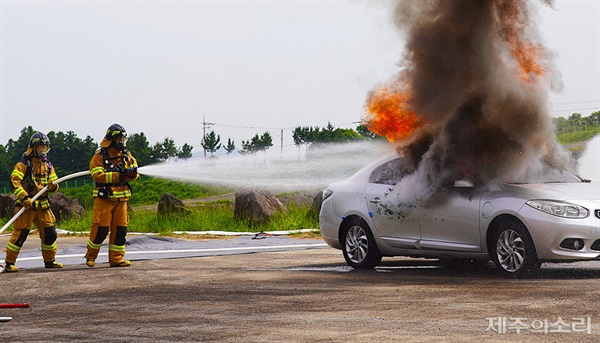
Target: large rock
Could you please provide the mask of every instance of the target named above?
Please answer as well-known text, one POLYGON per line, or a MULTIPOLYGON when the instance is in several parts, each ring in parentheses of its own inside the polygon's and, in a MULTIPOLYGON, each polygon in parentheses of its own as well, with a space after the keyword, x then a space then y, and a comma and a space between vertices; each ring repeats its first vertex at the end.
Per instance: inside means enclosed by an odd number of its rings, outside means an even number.
POLYGON ((56 219, 57 224, 62 220, 67 220, 73 218, 80 219, 84 217, 86 213, 85 209, 79 204, 78 199, 72 199, 64 194, 59 192, 54 192, 49 197, 50 207, 56 219))
POLYGON ((161 197, 158 203, 158 215, 180 215, 189 213, 189 210, 185 206, 184 202, 173 195, 168 193, 164 193, 161 197))
POLYGON ((14 194, 10 193, 8 194, 0 194, 0 218, 11 218, 14 214, 14 209, 15 205, 16 197, 14 194))
POLYGON ((283 205, 274 195, 267 191, 263 190, 256 190, 244 189, 237 192, 235 196, 234 215, 234 219, 237 220, 248 221, 255 224, 264 224, 268 222, 273 215, 279 211, 285 211, 285 207, 283 205))

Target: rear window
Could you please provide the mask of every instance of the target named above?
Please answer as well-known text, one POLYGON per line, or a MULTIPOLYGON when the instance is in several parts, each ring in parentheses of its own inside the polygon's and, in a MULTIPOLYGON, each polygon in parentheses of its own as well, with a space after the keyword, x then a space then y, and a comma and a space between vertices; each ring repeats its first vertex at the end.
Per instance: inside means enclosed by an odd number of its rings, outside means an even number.
POLYGON ((369 177, 369 182, 372 183, 392 185, 396 185, 403 177, 409 173, 404 157, 400 157, 382 164, 375 168, 371 173, 369 177))

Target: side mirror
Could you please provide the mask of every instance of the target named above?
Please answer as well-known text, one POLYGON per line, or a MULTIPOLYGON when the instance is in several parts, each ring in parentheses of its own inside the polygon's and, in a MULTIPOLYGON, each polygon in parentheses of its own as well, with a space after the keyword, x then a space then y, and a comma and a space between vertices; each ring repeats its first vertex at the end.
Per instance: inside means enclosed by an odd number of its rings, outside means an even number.
POLYGON ((454 184, 454 187, 457 188, 473 188, 474 186, 473 182, 470 180, 464 179, 460 179, 462 180, 456 180, 454 184))

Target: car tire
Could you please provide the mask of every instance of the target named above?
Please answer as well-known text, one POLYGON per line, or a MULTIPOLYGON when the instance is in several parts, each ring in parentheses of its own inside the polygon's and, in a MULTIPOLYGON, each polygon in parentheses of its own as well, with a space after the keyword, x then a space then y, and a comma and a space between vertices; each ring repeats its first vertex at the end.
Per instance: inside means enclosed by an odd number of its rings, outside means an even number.
POLYGON ((539 262, 533 241, 527 229, 520 223, 511 222, 504 225, 494 233, 493 239, 492 252, 491 256, 496 266, 503 275, 508 277, 517 278, 532 276, 539 270, 541 263, 539 262))
POLYGON ((371 269, 378 265, 382 258, 382 255, 375 242, 372 232, 366 223, 362 220, 354 220, 351 224, 346 226, 343 232, 342 239, 342 248, 344 257, 348 265, 355 269, 371 269))

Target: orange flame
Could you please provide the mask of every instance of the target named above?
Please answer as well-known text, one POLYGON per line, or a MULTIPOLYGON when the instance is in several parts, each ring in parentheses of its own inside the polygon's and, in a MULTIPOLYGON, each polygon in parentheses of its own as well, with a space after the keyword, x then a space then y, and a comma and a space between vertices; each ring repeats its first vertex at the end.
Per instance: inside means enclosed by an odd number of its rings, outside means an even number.
POLYGON ((501 26, 501 31, 505 40, 509 44, 511 54, 518 64, 521 74, 521 79, 525 81, 532 81, 534 77, 543 75, 545 71, 544 67, 539 61, 544 49, 540 43, 535 44, 525 38, 525 31, 528 24, 527 14, 523 10, 521 6, 521 2, 514 0, 502 1, 498 7, 501 26))
POLYGON ((406 86, 403 90, 390 89, 387 87, 383 87, 374 91, 367 106, 366 127, 372 132, 381 136, 385 136, 388 141, 392 142, 408 138, 416 129, 424 125, 424 121, 420 119, 418 115, 411 111, 409 103, 411 95, 406 86))
POLYGON ((521 78, 525 81, 530 80, 530 75, 541 76, 544 72, 544 67, 537 62, 540 54, 543 50, 542 44, 534 44, 528 41, 521 41, 517 42, 511 43, 511 50, 513 55, 517 61, 521 70, 522 74, 521 78))

